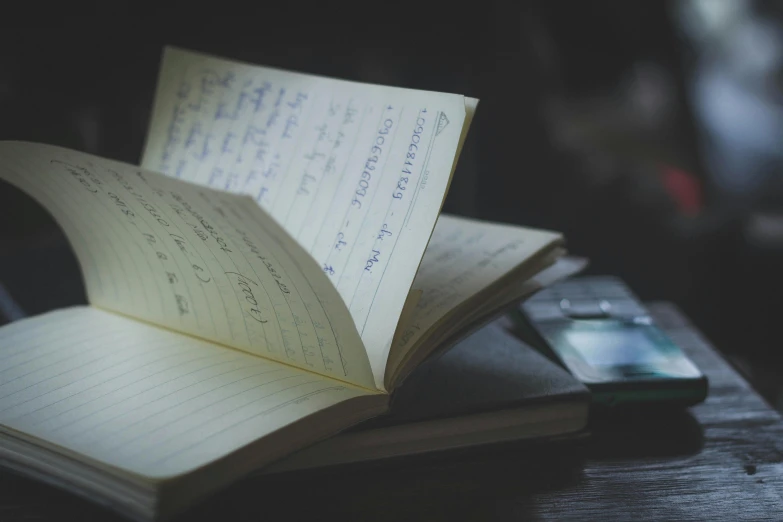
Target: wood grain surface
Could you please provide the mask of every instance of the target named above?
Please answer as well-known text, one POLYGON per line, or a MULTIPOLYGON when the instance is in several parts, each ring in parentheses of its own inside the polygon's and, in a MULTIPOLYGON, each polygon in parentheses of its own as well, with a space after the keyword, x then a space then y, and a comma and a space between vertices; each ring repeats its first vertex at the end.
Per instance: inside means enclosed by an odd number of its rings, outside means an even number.
MULTIPOLYGON (((592 437, 539 444, 515 444, 378 463, 246 479, 181 516, 178 520, 430 520, 783 520, 783 424, 780 417, 703 339, 672 305, 661 303, 650 306, 662 327, 682 346, 710 380, 709 400, 685 412, 667 414, 644 412, 592 419, 592 437)), ((70 494, 0 471, 0 521, 65 520, 92 521, 123 519, 70 494)))

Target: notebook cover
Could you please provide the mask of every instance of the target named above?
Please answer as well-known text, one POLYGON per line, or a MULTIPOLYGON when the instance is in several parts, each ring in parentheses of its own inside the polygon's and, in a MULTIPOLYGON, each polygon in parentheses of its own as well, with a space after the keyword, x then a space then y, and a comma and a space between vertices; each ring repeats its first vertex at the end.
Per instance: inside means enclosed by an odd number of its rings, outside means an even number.
POLYGON ((535 403, 566 400, 590 402, 588 389, 563 369, 505 330, 498 321, 494 321, 466 338, 444 353, 426 361, 413 372, 393 394, 390 414, 364 422, 349 431, 354 431, 440 418, 460 416, 506 409, 518 408, 535 403))

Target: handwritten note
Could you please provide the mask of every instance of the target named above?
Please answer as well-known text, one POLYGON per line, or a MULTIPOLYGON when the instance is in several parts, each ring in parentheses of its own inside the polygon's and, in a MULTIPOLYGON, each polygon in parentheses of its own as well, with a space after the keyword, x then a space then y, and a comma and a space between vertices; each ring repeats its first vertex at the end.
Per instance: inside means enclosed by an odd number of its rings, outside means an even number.
POLYGON ((382 377, 394 330, 439 212, 476 102, 460 96, 354 83, 247 65, 174 49, 165 51, 143 166, 183 179, 229 191, 247 193, 311 254, 342 296, 367 348, 378 386, 382 385, 382 377))
POLYGON ((375 388, 372 372, 356 328, 340 296, 312 259, 269 217, 251 199, 193 185, 127 165, 55 147, 22 143, 0 142, 0 177, 22 188, 44 205, 62 226, 81 262, 90 302, 94 305, 369 388, 375 388))
MULTIPOLYGON (((390 354, 387 375, 387 386, 392 386, 388 381, 408 356, 420 350, 416 343, 426 339, 431 348, 437 347, 437 338, 456 326, 448 322, 450 317, 461 314, 464 321, 473 314, 480 314, 483 308, 491 308, 500 299, 507 299, 515 292, 525 292, 527 279, 522 273, 535 255, 546 254, 547 248, 557 246, 562 240, 560 234, 515 226, 485 222, 441 214, 413 286, 421 295, 398 330, 390 354)), ((426 353, 418 353, 417 358, 422 359, 426 353)), ((549 258, 543 265, 554 260, 549 258)), ((534 273, 542 266, 537 265, 534 273)))
POLYGON ((0 424, 6 427, 110 465, 148 477, 163 478, 177 475, 197 468, 307 416, 341 402, 370 394, 365 390, 286 365, 171 332, 90 307, 75 307, 16 322, 0 329, 0 424))

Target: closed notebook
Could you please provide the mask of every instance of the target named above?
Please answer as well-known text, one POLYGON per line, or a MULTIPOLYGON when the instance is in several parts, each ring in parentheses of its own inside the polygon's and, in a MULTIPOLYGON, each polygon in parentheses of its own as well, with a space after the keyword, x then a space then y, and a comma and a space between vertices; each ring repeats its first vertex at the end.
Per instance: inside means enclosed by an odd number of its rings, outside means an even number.
POLYGON ((393 396, 389 414, 363 423, 337 436, 300 451, 268 468, 265 472, 273 472, 348 463, 496 443, 573 434, 583 431, 587 423, 590 395, 586 387, 564 370, 505 330, 498 320, 467 337, 441 356, 428 360, 414 371, 393 396))

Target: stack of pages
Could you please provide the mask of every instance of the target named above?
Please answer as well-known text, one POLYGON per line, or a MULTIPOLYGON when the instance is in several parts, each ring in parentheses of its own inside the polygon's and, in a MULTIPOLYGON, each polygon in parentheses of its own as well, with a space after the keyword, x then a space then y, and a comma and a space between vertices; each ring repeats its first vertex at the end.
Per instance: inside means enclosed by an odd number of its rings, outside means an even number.
POLYGON ((52 146, 15 142, 0 142, 0 177, 34 197, 60 224, 79 260, 90 305, 60 310, 0 327, 0 458, 5 466, 67 488, 140 520, 168 517, 251 471, 388 410, 392 394, 424 359, 540 287, 534 277, 564 254, 559 233, 465 219, 439 213, 478 101, 462 96, 354 83, 237 63, 175 49, 165 50, 147 142, 141 167, 52 146))

